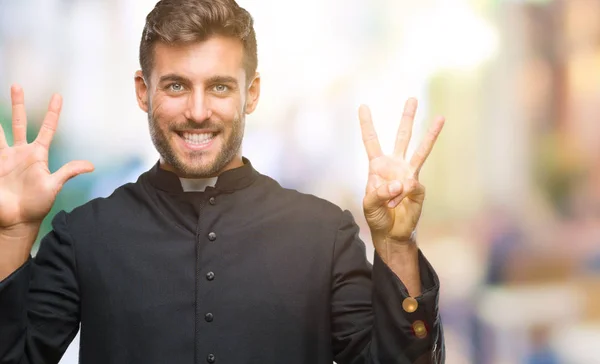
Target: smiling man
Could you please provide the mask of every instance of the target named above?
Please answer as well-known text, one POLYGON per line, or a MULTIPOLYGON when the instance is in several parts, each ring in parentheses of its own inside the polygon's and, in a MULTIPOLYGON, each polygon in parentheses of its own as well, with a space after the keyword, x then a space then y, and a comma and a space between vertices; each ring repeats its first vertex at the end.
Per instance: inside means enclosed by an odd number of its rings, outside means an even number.
POLYGON ((374 264, 369 264, 352 215, 323 199, 282 188, 276 181, 259 173, 241 153, 245 116, 255 111, 260 95, 256 40, 251 16, 232 0, 162 0, 148 16, 140 47, 141 70, 134 74, 138 105, 147 113, 150 132, 161 159, 135 182, 118 188, 109 198, 92 200, 69 213, 61 212, 53 219, 53 231, 44 237, 36 258, 29 257, 34 240, 62 185, 71 177, 94 170, 89 162, 74 160, 50 175, 46 155, 58 122, 62 100, 55 94, 36 140, 28 145, 25 134, 26 120, 23 89, 12 86, 14 146, 9 146, 0 134, 0 363, 57 363, 81 325, 80 363, 311 363, 444 363, 444 343, 438 311, 439 280, 418 248, 414 235, 426 195, 417 177, 443 126, 443 119, 437 119, 412 159, 406 158, 417 100, 408 100, 400 121, 394 153, 386 156, 382 151, 367 107, 359 109, 360 125, 369 161, 369 175, 363 206, 375 248, 374 264))

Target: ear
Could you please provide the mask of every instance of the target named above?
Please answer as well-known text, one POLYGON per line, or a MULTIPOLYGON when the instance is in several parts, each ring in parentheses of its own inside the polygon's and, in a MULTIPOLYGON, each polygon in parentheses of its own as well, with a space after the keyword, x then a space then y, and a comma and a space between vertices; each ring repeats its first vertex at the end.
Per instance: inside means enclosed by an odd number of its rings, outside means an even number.
POLYGON ((148 102, 148 87, 143 77, 142 71, 138 70, 135 74, 134 78, 135 82, 136 96, 139 107, 145 112, 147 113, 149 109, 148 102))
POLYGON ((255 110, 259 100, 260 94, 260 74, 257 72, 254 77, 249 86, 247 92, 247 96, 245 114, 251 114, 255 110))

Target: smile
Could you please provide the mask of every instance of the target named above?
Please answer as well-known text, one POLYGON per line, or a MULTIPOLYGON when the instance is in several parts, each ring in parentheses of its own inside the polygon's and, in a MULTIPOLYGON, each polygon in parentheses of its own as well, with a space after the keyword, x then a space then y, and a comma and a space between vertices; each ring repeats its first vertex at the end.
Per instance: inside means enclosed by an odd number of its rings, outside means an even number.
POLYGON ((211 133, 182 133, 181 135, 186 142, 192 144, 205 144, 210 142, 215 136, 215 134, 211 133))
POLYGON ((208 151, 212 146, 217 139, 218 132, 212 132, 208 131, 196 132, 181 131, 176 133, 180 137, 179 139, 181 144, 183 148, 192 151, 208 151))
POLYGON ((216 133, 194 133, 184 132, 179 134, 186 143, 193 145, 198 145, 198 146, 207 144, 211 142, 214 138, 216 135, 216 133))

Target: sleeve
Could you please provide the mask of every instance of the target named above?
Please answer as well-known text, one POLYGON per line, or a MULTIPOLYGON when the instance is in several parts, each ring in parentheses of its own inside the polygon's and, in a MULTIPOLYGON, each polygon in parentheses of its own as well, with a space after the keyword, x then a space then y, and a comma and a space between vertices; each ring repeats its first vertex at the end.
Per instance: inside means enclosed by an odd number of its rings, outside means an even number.
POLYGON ((67 229, 66 213, 60 211, 53 220, 53 230, 43 238, 38 253, 34 259, 30 259, 20 268, 0 283, 0 364, 57 364, 75 336, 79 327, 79 291, 76 276, 76 265, 72 240, 67 229))
POLYGON ((407 289, 397 276, 375 252, 373 266, 366 260, 365 246, 358 236, 358 227, 349 212, 345 211, 336 237, 332 277, 332 341, 335 361, 339 364, 365 364, 369 363, 394 364, 439 364, 445 361, 443 330, 438 310, 439 282, 437 275, 423 254, 419 252, 420 273, 423 287, 421 296, 413 298, 409 297, 407 289))

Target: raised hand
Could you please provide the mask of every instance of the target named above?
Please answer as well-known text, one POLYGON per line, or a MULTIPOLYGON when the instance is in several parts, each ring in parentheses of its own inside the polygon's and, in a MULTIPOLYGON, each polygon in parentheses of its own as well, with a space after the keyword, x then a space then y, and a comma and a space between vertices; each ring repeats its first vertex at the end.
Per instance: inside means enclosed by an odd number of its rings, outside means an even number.
POLYGON ((387 243, 410 244, 414 232, 420 217, 425 196, 425 188, 419 181, 419 173, 445 123, 443 117, 436 119, 418 149, 409 161, 406 158, 406 153, 412 133, 412 128, 417 107, 417 100, 411 98, 406 103, 397 134, 394 152, 390 155, 383 154, 372 120, 370 110, 364 105, 359 108, 359 116, 363 140, 369 159, 369 173, 365 196, 363 202, 364 213, 370 229, 375 247, 378 251, 383 252, 387 243))
POLYGON ((60 95, 53 95, 37 138, 31 143, 27 144, 26 133, 27 122, 24 101, 24 94, 21 87, 14 85, 11 89, 12 111, 12 124, 14 139, 14 143, 12 147, 8 145, 3 131, 0 126, 0 230, 6 230, 18 228, 22 226, 38 226, 50 210, 58 193, 66 181, 79 174, 93 171, 94 167, 89 161, 71 161, 54 173, 50 173, 48 166, 48 150, 57 127, 62 104, 62 99, 60 95))

